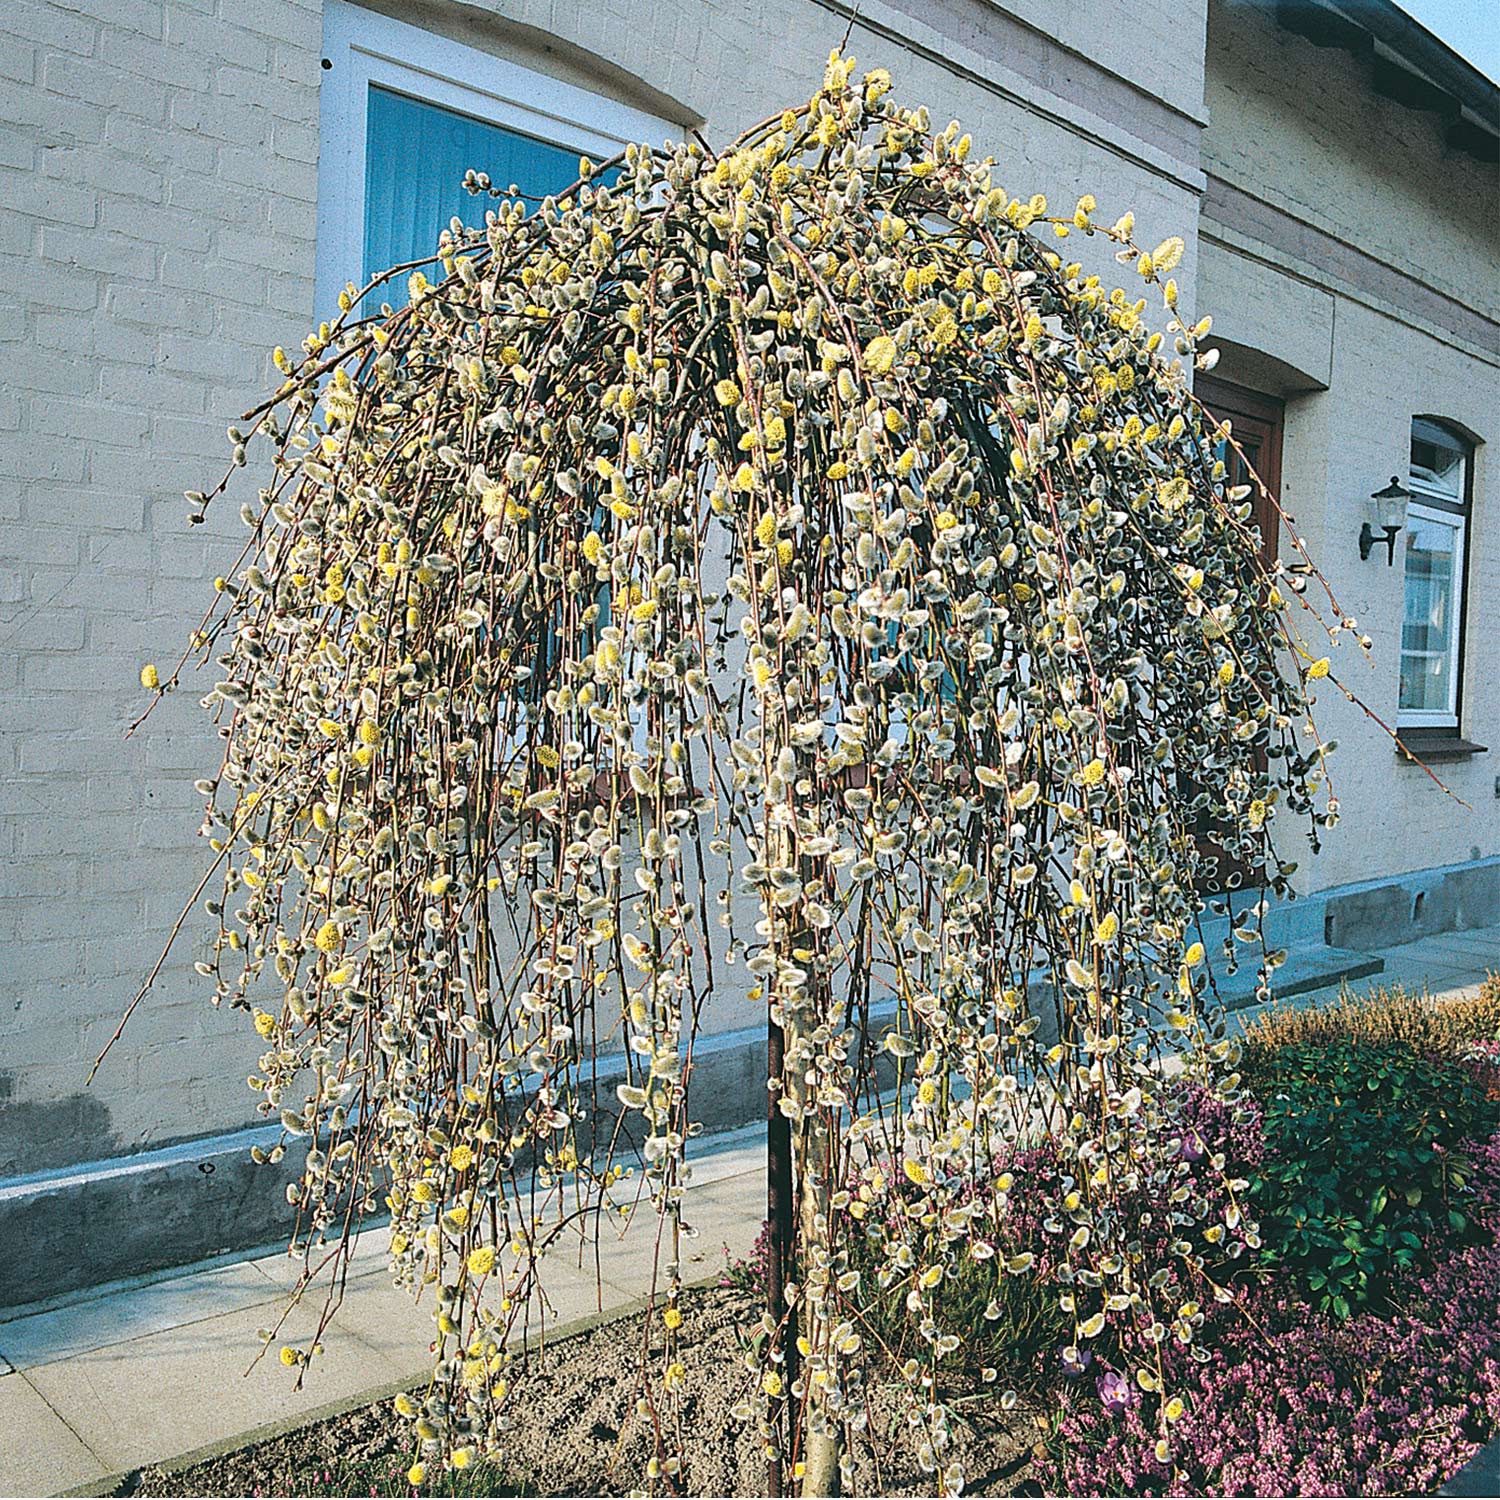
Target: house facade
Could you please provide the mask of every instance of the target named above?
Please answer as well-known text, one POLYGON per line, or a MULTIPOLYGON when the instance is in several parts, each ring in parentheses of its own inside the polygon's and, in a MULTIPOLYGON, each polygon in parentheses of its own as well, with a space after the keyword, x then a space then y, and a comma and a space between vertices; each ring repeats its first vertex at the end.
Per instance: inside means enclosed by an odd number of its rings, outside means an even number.
MULTIPOLYGON (((1417 934, 1500 921, 1500 310, 1500 90, 1385 0, 869 0, 615 0, 419 0, 356 5, 347 0, 12 0, 0 14, 0 230, 8 265, 0 296, 0 1090, 0 1306, 275 1237, 283 1180, 249 1167, 246 1150, 266 1133, 243 1082, 261 1048, 242 1018, 208 1006, 191 927, 91 1085, 87 1073, 165 943, 202 864, 196 779, 218 746, 192 691, 172 695, 136 735, 142 663, 171 660, 238 547, 236 510, 253 477, 190 531, 181 494, 217 477, 229 454, 224 429, 276 378, 269 351, 298 345, 350 278, 427 252, 449 217, 483 208, 458 188, 467 167, 543 189, 569 181, 577 158, 696 130, 716 144, 813 91, 832 45, 890 69, 902 93, 964 123, 1010 193, 1065 205, 1092 191, 1106 218, 1133 209, 1142 239, 1185 238, 1180 282, 1213 323, 1222 358, 1200 393, 1253 454, 1352 624, 1336 669, 1367 707, 1325 691, 1319 724, 1341 742, 1333 767, 1343 818, 1316 855, 1293 848, 1302 899, 1271 915, 1299 959, 1325 966, 1417 934)), ((725 1117, 754 1108, 761 1034, 752 1005, 726 993, 709 1019, 725 1117)), ((1296 577, 1297 545, 1284 529, 1273 545, 1296 577)))

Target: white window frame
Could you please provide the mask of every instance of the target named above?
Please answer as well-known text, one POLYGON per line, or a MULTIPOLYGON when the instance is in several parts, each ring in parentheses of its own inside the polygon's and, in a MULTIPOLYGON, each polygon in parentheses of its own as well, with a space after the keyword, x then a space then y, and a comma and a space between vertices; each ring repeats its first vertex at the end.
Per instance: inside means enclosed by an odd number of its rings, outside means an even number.
MULTIPOLYGON (((1408 529, 1413 518, 1454 530, 1454 599, 1450 614, 1447 655, 1451 662, 1448 705, 1442 709, 1401 709, 1398 697, 1397 728, 1458 729, 1461 680, 1464 665, 1462 655, 1464 613, 1467 606, 1467 552, 1469 472, 1473 454, 1465 454, 1458 497, 1411 473, 1408 482, 1411 494, 1407 512, 1408 529)), ((1403 585, 1401 627, 1404 638, 1405 614, 1405 575, 1403 567, 1403 585)), ((1398 649, 1398 664, 1405 656, 1404 649, 1398 649)))
POLYGON ((331 65, 322 72, 315 284, 315 321, 335 316, 339 294, 350 279, 358 281, 363 270, 368 96, 372 84, 601 160, 615 156, 626 144, 681 139, 686 127, 344 0, 325 0, 322 57, 331 65))

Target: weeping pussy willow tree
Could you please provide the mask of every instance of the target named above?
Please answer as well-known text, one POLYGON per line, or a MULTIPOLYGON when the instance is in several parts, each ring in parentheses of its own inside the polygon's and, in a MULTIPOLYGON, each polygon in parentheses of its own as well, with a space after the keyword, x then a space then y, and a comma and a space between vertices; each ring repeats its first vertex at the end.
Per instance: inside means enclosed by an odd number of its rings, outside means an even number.
POLYGON ((773 1484, 832 1493, 847 1440, 865 1423, 869 1297, 903 1291, 924 1352, 896 1367, 922 1463, 947 1490, 963 1485, 937 1365, 955 1349, 943 1288, 963 1264, 1027 1276, 1027 1257, 995 1257, 996 1231, 1024 1184, 986 1170, 1015 1141, 1050 1132, 1069 1164, 1068 1191, 1044 1205, 1062 1262, 1052 1285, 1084 1346, 1112 1337, 1130 1356, 1169 1453, 1175 1412, 1154 1352, 1165 1337, 1193 1338, 1180 1276, 1215 1240, 1256 1237, 1236 1208, 1215 1224, 1182 1192, 1157 1053, 1171 1046, 1213 1087, 1233 1091, 1232 1046, 1214 1026, 1198 928, 1211 862, 1287 886, 1272 828, 1332 819, 1306 682, 1329 671, 1298 633, 1319 611, 1261 552, 1247 489, 1226 487, 1226 442, 1189 393, 1206 326, 1177 318, 1179 239, 1145 252, 1087 196, 1064 218, 1006 192, 955 125, 939 131, 836 53, 818 94, 724 149, 634 147, 539 205, 497 188, 484 230, 454 226, 397 311, 354 289, 234 438, 274 447, 247 545, 183 658, 218 659, 223 765, 207 782, 215 998, 253 1011, 265 1113, 311 1145, 297 1181, 298 1241, 337 1261, 364 1214, 389 1207, 395 1274, 433 1306, 435 1360, 429 1389, 403 1401, 423 1461, 465 1463, 505 1430, 509 1368, 547 1249, 618 1213, 627 1164, 659 1215, 657 1300, 664 1335, 643 1358, 636 1418, 652 1434, 651 1484, 690 1489, 693 1445, 681 1439, 680 1234, 697 1040, 716 988, 748 993, 768 1017, 773 1236, 768 1302, 736 1415, 762 1430, 773 1484), (1175 1223, 1172 1266, 1149 1265, 1122 1198, 1147 1190, 1175 1223), (1137 292, 1116 290, 1065 257, 1082 240, 1113 250, 1137 292), (878 1271, 852 1266, 845 1228, 881 1220, 878 1271))

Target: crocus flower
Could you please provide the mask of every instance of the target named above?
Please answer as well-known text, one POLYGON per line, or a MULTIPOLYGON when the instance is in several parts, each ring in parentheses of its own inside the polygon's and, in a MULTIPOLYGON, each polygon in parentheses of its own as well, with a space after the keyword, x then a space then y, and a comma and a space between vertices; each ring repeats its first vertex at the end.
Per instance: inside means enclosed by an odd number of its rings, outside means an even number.
POLYGON ((1123 1415, 1134 1403, 1134 1393, 1127 1377, 1117 1371, 1105 1369, 1097 1378, 1096 1387, 1101 1404, 1107 1412, 1115 1416, 1123 1415))

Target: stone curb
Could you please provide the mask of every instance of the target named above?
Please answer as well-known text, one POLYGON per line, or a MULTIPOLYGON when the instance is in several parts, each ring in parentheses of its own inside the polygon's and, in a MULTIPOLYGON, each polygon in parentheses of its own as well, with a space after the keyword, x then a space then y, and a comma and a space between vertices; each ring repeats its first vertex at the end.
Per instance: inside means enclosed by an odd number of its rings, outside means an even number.
MULTIPOLYGON (((146 1469, 159 1469, 171 1476, 221 1457, 318 1424, 416 1389, 427 1378, 425 1371, 345 1397, 249 1430, 150 1464, 141 1464, 58 1493, 58 1500, 96 1500, 121 1494, 130 1480, 146 1469)), ((652 1305, 650 1296, 641 1297, 558 1324, 546 1334, 546 1344, 559 1344, 644 1312, 652 1305)), ((718 1271, 710 1276, 682 1283, 683 1292, 697 1292, 718 1286, 718 1271)))
MULTIPOLYGON (((326 1421, 418 1388, 426 1375, 413 1375, 384 1383, 319 1406, 163 1460, 106 1475, 78 1487, 59 1492, 59 1500, 101 1500, 122 1494, 130 1481, 147 1467, 177 1474, 196 1465, 326 1421)), ((653 1299, 642 1295, 612 1307, 577 1317, 553 1328, 546 1337, 548 1345, 572 1340, 603 1326, 646 1312, 653 1299)), ((682 1283, 685 1291, 704 1290, 719 1285, 720 1273, 682 1283)))

